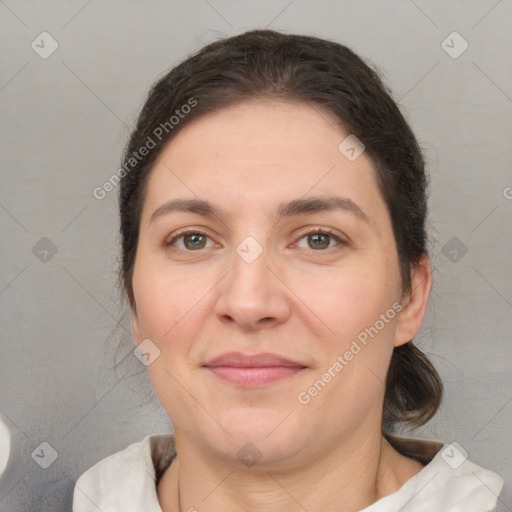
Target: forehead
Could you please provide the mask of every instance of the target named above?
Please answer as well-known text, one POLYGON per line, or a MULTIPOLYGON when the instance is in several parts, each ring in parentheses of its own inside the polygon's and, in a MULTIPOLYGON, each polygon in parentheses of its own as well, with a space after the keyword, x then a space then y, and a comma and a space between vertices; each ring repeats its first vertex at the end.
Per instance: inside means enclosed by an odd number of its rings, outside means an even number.
POLYGON ((239 214, 245 210, 261 212, 287 200, 293 200, 310 195, 335 194, 349 198, 363 207, 369 216, 379 216, 385 207, 377 187, 372 160, 364 152, 351 162, 338 147, 350 134, 341 127, 332 114, 307 104, 295 102, 262 101, 237 104, 200 118, 185 126, 165 147, 154 166, 149 180, 143 214, 147 221, 153 210, 171 199, 182 197, 208 199, 221 204, 227 210, 231 209, 239 214))

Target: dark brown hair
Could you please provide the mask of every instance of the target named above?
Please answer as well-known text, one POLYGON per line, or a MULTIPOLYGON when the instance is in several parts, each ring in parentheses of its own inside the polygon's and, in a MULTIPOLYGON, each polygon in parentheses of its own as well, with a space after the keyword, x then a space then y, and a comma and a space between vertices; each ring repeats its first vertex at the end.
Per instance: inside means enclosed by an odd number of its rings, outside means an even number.
MULTIPOLYGON (((308 36, 284 34, 268 30, 255 30, 209 44, 174 68, 153 86, 143 107, 126 149, 122 168, 119 198, 122 250, 120 280, 132 308, 134 304, 132 283, 141 215, 147 181, 156 160, 169 140, 188 123, 214 111, 239 102, 266 99, 304 102, 319 110, 330 113, 346 131, 359 137, 374 164, 378 186, 390 213, 397 250, 404 294, 411 291, 411 270, 427 253, 426 217, 427 213, 427 182, 422 154, 412 131, 377 73, 350 49, 338 43, 308 36)), ((423 424, 434 415, 441 401, 442 385, 438 374, 428 359, 411 341, 394 349, 387 378, 384 406, 384 428, 390 430, 397 421, 413 425, 423 424)))

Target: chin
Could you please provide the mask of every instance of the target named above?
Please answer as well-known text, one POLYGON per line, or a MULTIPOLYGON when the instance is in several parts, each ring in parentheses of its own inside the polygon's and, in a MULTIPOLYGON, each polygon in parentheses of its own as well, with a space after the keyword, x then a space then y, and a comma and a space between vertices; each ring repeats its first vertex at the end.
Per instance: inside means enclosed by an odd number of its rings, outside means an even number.
POLYGON ((210 429, 200 434, 205 439, 209 440, 210 447, 219 452, 218 454, 227 460, 241 462, 249 467, 256 464, 275 463, 288 458, 301 451, 307 444, 307 434, 303 428, 299 429, 297 423, 298 418, 288 409, 267 409, 259 407, 240 407, 218 415, 218 421, 226 430, 220 428, 210 429))

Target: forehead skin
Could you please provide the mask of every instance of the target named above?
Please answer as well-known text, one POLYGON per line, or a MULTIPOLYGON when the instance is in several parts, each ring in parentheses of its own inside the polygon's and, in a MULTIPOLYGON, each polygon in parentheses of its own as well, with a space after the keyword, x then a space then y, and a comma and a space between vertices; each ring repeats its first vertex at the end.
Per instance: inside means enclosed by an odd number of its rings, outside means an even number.
POLYGON ((156 162, 148 182, 141 220, 141 230, 148 226, 154 210, 171 199, 180 197, 206 199, 223 208, 226 223, 245 223, 248 229, 263 217, 268 222, 274 220, 277 206, 284 201, 312 196, 335 195, 347 197, 356 203, 369 217, 373 236, 388 238, 392 233, 391 221, 385 204, 378 189, 372 160, 364 153, 351 163, 337 148, 348 134, 342 130, 330 114, 302 103, 275 101, 264 101, 238 104, 201 118, 184 127, 169 143, 156 162))

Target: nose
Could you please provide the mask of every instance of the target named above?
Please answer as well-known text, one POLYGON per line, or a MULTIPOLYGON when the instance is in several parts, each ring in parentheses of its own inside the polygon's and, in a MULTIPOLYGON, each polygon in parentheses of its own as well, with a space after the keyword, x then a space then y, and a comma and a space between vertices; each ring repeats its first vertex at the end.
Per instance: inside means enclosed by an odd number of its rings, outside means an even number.
POLYGON ((215 313, 222 322, 233 324, 246 331, 252 331, 279 325, 286 321, 290 315, 291 303, 288 290, 279 274, 278 267, 268 256, 267 251, 264 251, 253 261, 244 257, 243 252, 235 253, 233 259, 233 268, 222 282, 215 308, 215 313))

